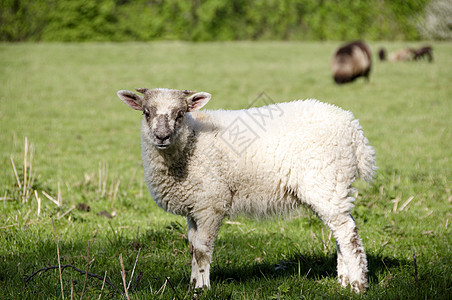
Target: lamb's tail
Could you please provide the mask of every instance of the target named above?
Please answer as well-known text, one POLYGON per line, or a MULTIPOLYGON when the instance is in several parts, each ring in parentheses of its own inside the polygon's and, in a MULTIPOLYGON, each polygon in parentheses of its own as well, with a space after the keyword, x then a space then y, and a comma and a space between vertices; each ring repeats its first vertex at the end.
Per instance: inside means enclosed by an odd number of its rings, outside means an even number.
POLYGON ((368 139, 364 135, 364 133, 357 119, 353 121, 355 127, 354 138, 355 153, 357 161, 357 165, 358 173, 361 179, 368 182, 372 181, 374 177, 377 168, 376 164, 375 151, 373 147, 369 145, 368 139))

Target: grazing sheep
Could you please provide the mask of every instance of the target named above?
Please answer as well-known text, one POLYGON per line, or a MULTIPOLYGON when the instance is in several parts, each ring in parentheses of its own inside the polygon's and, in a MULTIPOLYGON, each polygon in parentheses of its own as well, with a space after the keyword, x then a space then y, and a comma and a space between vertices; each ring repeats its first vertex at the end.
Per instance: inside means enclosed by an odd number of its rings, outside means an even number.
POLYGON ((386 50, 384 48, 380 48, 378 53, 380 61, 385 61, 386 59, 387 53, 386 55, 386 50))
MULTIPOLYGON (((431 62, 433 61, 432 46, 425 46, 418 49, 406 48, 395 51, 389 54, 388 60, 392 62, 403 61, 409 61, 413 60, 416 61, 425 57, 427 57, 428 61, 431 62)), ((386 56, 386 50, 382 47, 379 52, 380 60, 384 61, 386 56)))
POLYGON ((211 99, 210 93, 162 89, 137 89, 143 96, 124 90, 118 91, 119 98, 132 108, 142 111, 141 134, 142 157, 146 182, 151 195, 158 205, 166 211, 187 217, 189 246, 192 257, 191 283, 196 288, 210 288, 209 272, 214 243, 224 218, 243 213, 260 216, 289 212, 303 204, 308 205, 332 231, 337 242, 338 278, 342 286, 351 285, 352 291, 361 292, 367 288, 367 259, 354 220, 350 214, 354 201, 352 184, 358 174, 366 181, 372 180, 375 169, 374 149, 369 145, 358 122, 351 112, 313 100, 297 101, 235 111, 197 111, 211 99))
POLYGON ((364 76, 368 81, 372 62, 371 55, 371 51, 368 45, 361 41, 355 41, 342 46, 335 53, 332 60, 331 67, 334 79, 337 84, 350 83, 360 76, 364 76))
POLYGON ((431 46, 427 46, 417 49, 412 49, 413 56, 413 60, 418 60, 422 58, 424 58, 424 56, 427 56, 428 61, 431 62, 433 61, 432 48, 431 46))
POLYGON ((408 61, 412 59, 412 50, 409 48, 404 48, 406 49, 401 49, 390 53, 388 59, 388 60, 392 62, 401 61, 408 61))

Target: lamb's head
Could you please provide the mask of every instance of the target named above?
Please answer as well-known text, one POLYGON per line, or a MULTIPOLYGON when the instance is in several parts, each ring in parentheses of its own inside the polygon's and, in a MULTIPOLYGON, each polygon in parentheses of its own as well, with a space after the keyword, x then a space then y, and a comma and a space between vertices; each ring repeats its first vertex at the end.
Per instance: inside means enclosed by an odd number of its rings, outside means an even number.
POLYGON ((171 146, 178 134, 183 123, 186 113, 200 109, 210 100, 211 96, 209 93, 201 92, 197 93, 187 90, 157 89, 150 90, 145 88, 141 88, 136 90, 144 95, 140 96, 130 91, 125 90, 121 90, 117 92, 118 97, 131 108, 142 111, 145 119, 145 124, 149 127, 150 137, 151 141, 157 149, 164 150, 171 146))

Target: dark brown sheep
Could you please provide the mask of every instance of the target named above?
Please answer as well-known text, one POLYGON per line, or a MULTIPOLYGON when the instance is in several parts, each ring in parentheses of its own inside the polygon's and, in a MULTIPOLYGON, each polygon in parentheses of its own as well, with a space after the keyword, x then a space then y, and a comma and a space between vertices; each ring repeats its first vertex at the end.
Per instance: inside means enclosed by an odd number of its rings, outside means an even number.
POLYGON ((355 41, 344 45, 337 50, 334 55, 332 61, 331 66, 334 80, 337 84, 341 84, 351 82, 363 75, 368 81, 371 68, 371 51, 369 46, 362 41, 355 41))
POLYGON ((380 48, 378 53, 379 55, 380 62, 381 61, 385 61, 386 59, 387 53, 386 55, 386 50, 384 48, 380 48))
POLYGON ((412 49, 413 57, 414 60, 418 60, 424 57, 425 56, 427 56, 429 62, 431 62, 433 61, 432 48, 431 46, 426 46, 418 49, 412 49))

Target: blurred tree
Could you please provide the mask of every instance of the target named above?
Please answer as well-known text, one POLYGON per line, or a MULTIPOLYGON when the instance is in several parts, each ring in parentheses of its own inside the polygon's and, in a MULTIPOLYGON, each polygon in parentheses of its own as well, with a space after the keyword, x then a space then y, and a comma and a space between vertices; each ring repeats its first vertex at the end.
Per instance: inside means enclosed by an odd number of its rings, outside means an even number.
MULTIPOLYGON (((172 40, 210 41, 215 40, 322 40, 383 39, 387 40, 402 39, 413 40, 420 39, 419 17, 423 13, 428 0, 396 0, 390 1, 376 0, 186 0, 56 0, 0 0, 0 40, 7 41, 81 41, 172 40)), ((438 9, 434 8, 431 4, 427 15, 428 23, 424 27, 424 32, 431 32, 437 19, 438 9)), ((443 7, 441 3, 451 3, 450 0, 434 0, 438 7, 443 7)), ((439 38, 444 35, 432 35, 439 38)))
POLYGON ((422 37, 428 39, 452 40, 452 0, 434 0, 428 4, 425 10, 425 15, 419 23, 419 29, 422 37))
POLYGON ((42 32, 46 25, 45 19, 51 5, 52 0, 35 0, 31 1, 11 0, 0 0, 0 40, 9 41, 40 40, 42 32))

